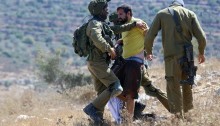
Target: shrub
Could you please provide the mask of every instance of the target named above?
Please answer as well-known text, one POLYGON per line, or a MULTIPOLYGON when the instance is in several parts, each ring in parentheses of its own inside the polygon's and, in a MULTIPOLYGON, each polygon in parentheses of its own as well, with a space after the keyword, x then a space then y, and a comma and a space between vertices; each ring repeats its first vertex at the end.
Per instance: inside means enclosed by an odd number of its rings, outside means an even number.
POLYGON ((34 38, 31 36, 27 36, 23 39, 23 43, 30 45, 33 45, 35 42, 34 38))
POLYGON ((70 90, 76 86, 82 86, 88 84, 90 84, 92 79, 91 78, 90 76, 87 76, 82 73, 70 73, 63 70, 64 66, 61 61, 60 52, 57 52, 55 55, 42 53, 39 52, 36 60, 37 62, 38 73, 39 77, 45 81, 46 83, 54 85, 58 87, 63 91, 67 90, 68 89, 70 90))

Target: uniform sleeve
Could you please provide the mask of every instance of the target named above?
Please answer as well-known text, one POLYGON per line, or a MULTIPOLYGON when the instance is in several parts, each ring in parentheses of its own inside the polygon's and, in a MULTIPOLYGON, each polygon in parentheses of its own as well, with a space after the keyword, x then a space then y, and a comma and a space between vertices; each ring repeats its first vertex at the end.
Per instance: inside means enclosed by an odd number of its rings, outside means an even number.
POLYGON ((102 34, 102 23, 97 21, 93 21, 95 20, 91 21, 90 22, 87 28, 87 34, 88 36, 92 41, 94 45, 95 46, 103 52, 109 52, 111 47, 103 37, 102 34))
POLYGON ((145 37, 145 49, 147 53, 148 54, 152 54, 153 43, 156 36, 157 36, 158 32, 161 28, 161 23, 159 14, 157 14, 156 17, 155 17, 153 22, 145 37))
POLYGON ((121 25, 117 25, 111 26, 110 27, 115 34, 118 34, 123 32, 128 31, 135 27, 136 26, 136 22, 132 22, 134 23, 129 23, 121 25))
POLYGON ((149 27, 146 22, 145 22, 141 20, 141 22, 145 25, 146 29, 142 29, 138 28, 138 31, 141 32, 141 33, 144 37, 146 34, 147 31, 148 33, 149 27))
POLYGON ((192 28, 193 34, 197 40, 198 42, 199 47, 198 45, 199 54, 202 54, 203 56, 206 45, 206 37, 204 32, 200 25, 200 24, 195 13, 194 15, 193 13, 192 20, 193 18, 192 23, 192 28))

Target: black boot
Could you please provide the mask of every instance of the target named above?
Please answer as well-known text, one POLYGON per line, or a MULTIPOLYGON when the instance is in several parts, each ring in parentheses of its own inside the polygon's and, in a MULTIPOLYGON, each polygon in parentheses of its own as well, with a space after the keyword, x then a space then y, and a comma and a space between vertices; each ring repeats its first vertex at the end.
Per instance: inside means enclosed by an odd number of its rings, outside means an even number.
POLYGON ((151 114, 147 113, 143 113, 144 108, 145 110, 146 105, 144 105, 144 104, 139 102, 135 102, 134 115, 133 119, 135 120, 142 119, 151 119, 149 118, 154 119, 155 119, 155 114, 153 113, 151 114))
POLYGON ((83 110, 88 116, 91 116, 89 117, 93 120, 94 124, 98 126, 103 124, 104 122, 102 115, 98 112, 98 110, 94 107, 92 103, 90 103, 90 104, 86 106, 83 110))
POLYGON ((142 103, 136 101, 135 103, 134 112, 134 118, 133 116, 134 120, 138 119, 142 117, 142 113, 146 106, 147 105, 145 105, 142 103))

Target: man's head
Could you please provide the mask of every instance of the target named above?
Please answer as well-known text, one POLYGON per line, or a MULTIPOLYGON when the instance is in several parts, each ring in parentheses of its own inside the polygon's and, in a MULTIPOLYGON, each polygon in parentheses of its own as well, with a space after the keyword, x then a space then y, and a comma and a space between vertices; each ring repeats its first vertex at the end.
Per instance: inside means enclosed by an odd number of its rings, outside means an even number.
POLYGON ((124 24, 125 23, 131 19, 132 15, 132 10, 130 6, 128 5, 122 5, 118 7, 117 10, 118 18, 120 22, 124 24))
POLYGON ((184 1, 182 0, 173 0, 172 4, 180 4, 181 6, 185 6, 184 1))
POLYGON ((91 15, 100 17, 101 18, 105 20, 106 18, 107 20, 108 10, 108 2, 111 0, 93 0, 89 3, 88 7, 89 11, 90 11, 91 15))

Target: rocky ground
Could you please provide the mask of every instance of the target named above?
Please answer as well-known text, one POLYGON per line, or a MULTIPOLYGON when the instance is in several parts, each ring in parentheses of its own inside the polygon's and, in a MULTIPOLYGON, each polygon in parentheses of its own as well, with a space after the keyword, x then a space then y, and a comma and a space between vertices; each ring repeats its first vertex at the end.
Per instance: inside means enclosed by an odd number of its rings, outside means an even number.
MULTIPOLYGON (((57 88, 50 86, 39 80, 35 73, 28 71, 21 71, 18 73, 0 72, 0 126, 84 126, 91 125, 87 116, 83 113, 82 108, 94 98, 96 94, 93 89, 93 85, 89 85, 81 87, 76 87, 64 94, 60 93, 57 88)), ((194 98, 194 109, 187 114, 185 120, 179 120, 172 115, 160 104, 158 100, 152 97, 145 96, 141 88, 141 99, 147 106, 144 111, 150 113, 154 112, 158 118, 157 120, 140 120, 130 123, 128 122, 122 125, 130 126, 137 125, 144 126, 148 125, 155 126, 169 126, 173 125, 182 126, 190 125, 195 126, 206 126, 204 125, 216 126, 220 126, 219 116, 220 118, 220 71, 219 60, 213 60, 213 61, 199 66, 198 74, 196 78, 197 86, 193 86, 194 98)), ((163 65, 153 65, 149 71, 149 73, 155 85, 165 91, 165 87, 164 70, 163 65)), ((110 113, 106 107, 104 118, 106 119, 106 125, 115 125, 110 113)))

